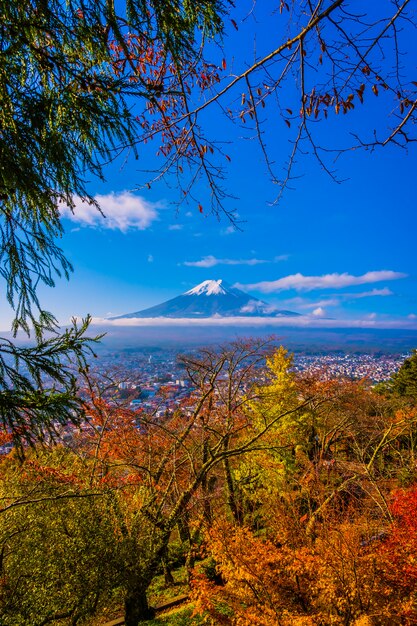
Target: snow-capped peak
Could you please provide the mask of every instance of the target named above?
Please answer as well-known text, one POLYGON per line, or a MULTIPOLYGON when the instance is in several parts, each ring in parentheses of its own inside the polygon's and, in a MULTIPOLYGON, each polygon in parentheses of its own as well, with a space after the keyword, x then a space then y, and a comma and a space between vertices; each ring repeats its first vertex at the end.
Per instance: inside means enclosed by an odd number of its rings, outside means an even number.
POLYGON ((222 284, 224 282, 220 279, 218 280, 208 280, 204 281, 185 293, 184 295, 204 295, 208 296, 213 295, 226 295, 227 291, 222 284))
POLYGON ((238 316, 256 317, 298 315, 287 311, 281 311, 225 282, 220 280, 207 280, 199 284, 183 294, 162 303, 149 308, 122 316, 119 318, 169 318, 173 319, 184 318, 196 319, 201 318, 218 318, 238 316))

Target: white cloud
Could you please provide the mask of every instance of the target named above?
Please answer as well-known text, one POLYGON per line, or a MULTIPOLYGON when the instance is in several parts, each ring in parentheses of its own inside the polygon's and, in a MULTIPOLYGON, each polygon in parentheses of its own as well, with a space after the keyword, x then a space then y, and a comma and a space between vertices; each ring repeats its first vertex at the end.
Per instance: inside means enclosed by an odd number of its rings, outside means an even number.
POLYGON ((343 298, 358 299, 368 297, 374 297, 379 296, 384 297, 394 295, 390 289, 385 287, 386 288, 379 289, 375 288, 370 291, 354 293, 347 294, 343 294, 343 298))
POLYGON ((320 306, 314 309, 311 314, 316 317, 324 317, 326 314, 326 312, 324 308, 320 306))
POLYGON ((394 280, 406 277, 406 274, 389 270, 382 270, 380 271, 371 271, 359 276, 351 275, 347 273, 335 273, 318 276, 305 276, 300 273, 287 276, 274 281, 266 281, 250 284, 235 284, 236 287, 248 290, 256 290, 265 293, 279 292, 285 290, 294 289, 297 291, 309 291, 317 289, 332 289, 343 288, 355 285, 359 285, 382 281, 394 280))
POLYGON ((365 292, 349 293, 340 293, 332 297, 333 296, 316 301, 311 301, 299 296, 282 301, 288 306, 296 306, 300 309, 314 309, 320 307, 332 307, 339 306, 344 301, 378 296, 383 297, 394 295, 392 291, 386 287, 381 289, 374 289, 365 292))
POLYGON ((154 260, 154 258, 152 254, 149 254, 147 258, 148 263, 152 263, 154 260))
MULTIPOLYGON (((325 306, 329 307, 337 306, 340 304, 340 300, 336 298, 332 298, 320 300, 315 302, 307 302, 302 298, 292 298, 292 304, 296 304, 302 309, 311 309, 323 307, 325 306)), ((288 300, 287 303, 291 303, 291 300, 288 300)))
POLYGON ((225 236, 228 235, 234 234, 238 231, 237 230, 234 226, 231 225, 222 230, 221 229, 220 234, 225 236))
MULTIPOLYGON (((255 313, 260 311, 260 305, 259 300, 250 300, 238 311, 243 314, 250 313, 255 313)), ((279 309, 274 305, 269 305, 265 303, 261 305, 262 313, 267 314, 272 314, 279 309)))
POLYGON ((253 258, 251 259, 233 259, 223 258, 225 259, 217 258, 212 255, 208 255, 197 261, 185 261, 183 265, 191 267, 210 268, 219 265, 245 265, 252 266, 260 264, 271 263, 267 260, 253 258))
POLYGON ((288 306, 296 306, 301 309, 313 309, 317 307, 332 307, 340 305, 343 301, 350 300, 359 299, 367 297, 377 297, 375 296, 384 297, 394 295, 394 294, 390 289, 386 288, 379 289, 375 288, 369 291, 353 293, 339 293, 324 299, 316 301, 310 301, 302 297, 298 296, 281 301, 288 306))
POLYGON ((117 193, 112 193, 105 195, 96 195, 95 199, 99 205, 102 213, 94 206, 84 201, 80 198, 75 198, 74 201, 75 206, 73 210, 66 206, 61 208, 61 212, 62 216, 70 220, 83 226, 98 227, 125 232, 129 230, 144 230, 150 227, 153 222, 158 219, 158 214, 157 209, 162 207, 162 204, 149 202, 142 197, 127 191, 117 193))
POLYGON ((173 231, 178 231, 183 229, 183 225, 179 224, 172 224, 168 226, 168 230, 173 231))
POLYGON ((257 306, 259 303, 255 300, 249 300, 246 305, 242 307, 239 311, 239 312, 243 314, 248 313, 252 313, 256 311, 257 310, 257 306))

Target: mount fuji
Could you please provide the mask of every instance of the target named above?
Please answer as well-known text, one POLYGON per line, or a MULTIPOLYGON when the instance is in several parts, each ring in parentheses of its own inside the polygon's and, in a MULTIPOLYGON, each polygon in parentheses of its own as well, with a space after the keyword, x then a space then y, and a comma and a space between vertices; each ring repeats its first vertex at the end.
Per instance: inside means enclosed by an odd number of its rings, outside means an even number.
POLYGON ((291 311, 281 310, 259 299, 231 286, 223 280, 206 280, 188 291, 172 299, 152 307, 135 312, 111 318, 113 320, 131 318, 186 318, 259 317, 284 317, 299 316, 300 314, 291 311))

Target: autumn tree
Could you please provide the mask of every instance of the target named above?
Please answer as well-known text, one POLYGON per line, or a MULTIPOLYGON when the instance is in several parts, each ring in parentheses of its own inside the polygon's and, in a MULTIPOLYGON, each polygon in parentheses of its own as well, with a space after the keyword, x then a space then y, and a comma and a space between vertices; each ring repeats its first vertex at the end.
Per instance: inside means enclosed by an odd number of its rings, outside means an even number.
POLYGON ((380 561, 381 577, 385 586, 385 595, 389 608, 386 612, 390 615, 393 623, 400 623, 411 624, 417 619, 416 596, 417 570, 414 556, 416 548, 417 534, 417 527, 415 511, 417 490, 415 484, 409 489, 398 490, 392 499, 391 506, 393 517, 392 526, 386 534, 384 540, 378 548, 378 557, 380 561))
POLYGON ((214 350, 209 349, 182 359, 195 391, 174 413, 163 418, 130 411, 109 405, 95 393, 90 400, 89 413, 93 428, 92 437, 85 436, 80 444, 92 460, 92 484, 125 485, 129 496, 128 508, 132 508, 132 525, 124 524, 124 540, 131 548, 124 570, 125 618, 127 626, 137 626, 138 621, 152 614, 147 598, 147 589, 164 559, 172 533, 178 529, 191 550, 198 544, 198 535, 205 528, 210 528, 219 511, 229 511, 234 519, 239 519, 239 501, 235 489, 232 461, 237 458, 247 458, 268 444, 265 440, 273 426, 292 412, 299 410, 299 403, 287 407, 283 405, 266 417, 262 425, 255 428, 252 419, 251 403, 255 402, 258 392, 257 379, 263 375, 262 363, 271 347, 270 341, 242 341, 214 350))
MULTIPOLYGON (((181 358, 194 390, 175 412, 163 416, 130 410, 101 396, 100 387, 87 376, 85 393, 88 420, 72 438, 72 452, 59 449, 30 455, 20 468, 12 457, 2 462, 4 492, 1 496, 0 521, 3 546, 3 614, 12 623, 16 616, 29 623, 38 604, 50 621, 65 613, 75 622, 100 607, 116 586, 123 592, 126 624, 133 626, 154 614, 148 598, 148 588, 155 575, 163 570, 172 537, 181 537, 190 570, 196 565, 195 554, 201 549, 214 561, 215 581, 196 568, 193 574, 194 594, 200 608, 226 624, 310 624, 332 620, 336 624, 361 624, 359 620, 393 611, 386 594, 394 583, 386 563, 395 558, 401 572, 411 566, 413 532, 407 532, 411 508, 391 506, 392 492, 414 456, 409 441, 416 419, 413 413, 400 412, 363 382, 329 381, 293 373, 290 355, 269 341, 242 341, 213 350, 209 349, 181 358), (23 589, 19 581, 22 549, 36 555, 27 562, 34 582, 29 602, 20 600, 23 589), (59 573, 71 559, 80 557, 80 565, 68 572, 68 588, 61 592, 59 573), (60 542, 61 548, 49 557, 44 538, 60 542), (50 575, 48 598, 44 597, 45 575, 50 575), (107 569, 100 569, 104 557, 107 569)), ((392 592, 406 609, 412 593, 405 583, 392 592)), ((114 385, 104 376, 105 396, 114 385)))
POLYGON ((217 574, 222 584, 197 569, 194 581, 194 595, 200 611, 208 611, 214 620, 227 624, 258 624, 264 626, 275 623, 308 625, 316 623, 355 624, 395 623, 393 605, 404 606, 403 619, 413 618, 411 584, 396 585, 392 602, 390 587, 397 580, 408 579, 404 573, 388 575, 394 553, 399 567, 414 575, 410 558, 414 533, 410 515, 412 494, 400 505, 402 494, 391 505, 393 488, 402 482, 414 460, 412 439, 416 421, 413 411, 401 411, 370 388, 366 381, 323 380, 311 375, 296 375, 290 368, 291 358, 281 349, 267 359, 268 369, 256 386, 255 399, 248 404, 254 427, 258 428, 273 414, 291 406, 296 408, 273 424, 263 439, 263 447, 254 450, 249 458, 236 458, 232 473, 242 489, 245 514, 238 521, 228 514, 218 515, 214 524, 205 534, 206 549, 215 561, 217 574))
MULTIPOLYGON (((238 127, 238 133, 230 131, 231 141, 238 141, 237 136, 258 140, 253 144, 264 160, 269 177, 279 190, 274 200, 279 201, 289 182, 299 174, 299 162, 309 154, 332 179, 339 181, 333 162, 345 153, 360 149, 375 150, 391 145, 409 150, 416 140, 415 129, 417 102, 417 83, 414 79, 411 44, 416 23, 412 0, 388 0, 382 3, 358 7, 348 0, 277 0, 269 9, 275 27, 273 43, 260 53, 243 45, 232 59, 216 57, 217 66, 221 71, 204 71, 195 85, 205 90, 201 99, 201 89, 194 89, 178 75, 172 75, 178 96, 173 101, 162 95, 157 104, 150 106, 151 118, 141 117, 143 131, 136 141, 157 139, 162 154, 169 157, 155 174, 155 181, 168 174, 175 176, 185 195, 198 203, 198 197, 193 192, 193 184, 203 176, 210 186, 212 206, 216 212, 222 212, 230 206, 227 196, 230 192, 224 182, 232 152, 225 154, 215 134, 208 133, 205 126, 206 112, 216 107, 229 123, 238 127), (280 139, 288 140, 291 146, 284 164, 273 148, 277 142, 275 120, 281 125, 280 139), (332 145, 323 131, 327 125, 335 129, 340 141, 332 145), (164 115, 161 120, 158 107, 163 107, 164 115), (371 115, 375 128, 368 123, 371 115), (365 114, 366 124, 360 124, 365 114)), ((239 30, 254 18, 254 37, 258 36, 257 12, 263 13, 265 7, 256 2, 236 7, 226 21, 239 47, 239 30)))
MULTIPOLYGON (((215 623, 269 626, 273 624, 309 626, 319 623, 331 623, 341 626, 372 622, 372 616, 391 615, 386 585, 381 578, 381 572, 386 566, 378 551, 384 534, 378 521, 360 513, 353 504, 348 511, 338 509, 337 504, 321 525, 314 542, 302 540, 300 535, 283 533, 279 523, 274 524, 272 516, 266 527, 257 531, 246 526, 238 527, 224 519, 219 519, 206 535, 206 550, 215 559, 217 575, 221 584, 208 577, 203 568, 196 568, 193 584, 193 597, 197 604, 197 612, 208 612, 215 623)), ((386 624, 392 622, 377 621, 386 624)))

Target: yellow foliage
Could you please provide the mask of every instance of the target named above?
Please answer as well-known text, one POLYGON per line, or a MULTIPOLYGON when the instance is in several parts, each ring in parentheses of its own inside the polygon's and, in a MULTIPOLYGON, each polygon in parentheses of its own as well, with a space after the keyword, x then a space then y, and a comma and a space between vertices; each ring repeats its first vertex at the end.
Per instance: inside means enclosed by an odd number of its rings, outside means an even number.
POLYGON ((354 625, 355 626, 374 626, 375 623, 372 617, 364 615, 361 616, 355 620, 354 625))

